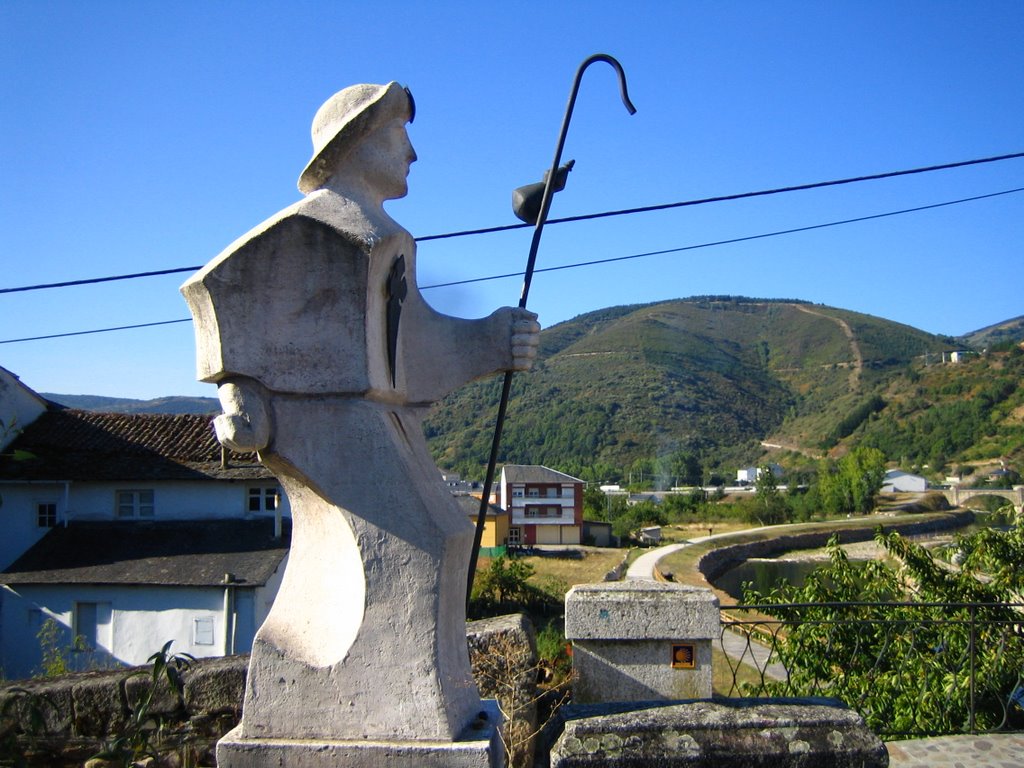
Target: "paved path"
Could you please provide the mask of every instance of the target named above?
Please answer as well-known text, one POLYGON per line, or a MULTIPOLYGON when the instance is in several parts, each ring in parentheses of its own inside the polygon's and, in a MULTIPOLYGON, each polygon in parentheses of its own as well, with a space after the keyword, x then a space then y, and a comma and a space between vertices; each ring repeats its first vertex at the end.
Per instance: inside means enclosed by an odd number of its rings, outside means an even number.
POLYGON ((931 768, 1020 768, 1024 763, 1024 733, 1011 734, 981 735, 974 736, 966 735, 939 737, 886 743, 890 759, 890 768, 910 768, 919 766, 931 768))
POLYGON ((651 550, 638 557, 629 567, 626 574, 626 580, 642 580, 655 581, 654 572, 657 562, 662 558, 694 543, 691 539, 684 542, 668 545, 651 550))
MULTIPOLYGON (((749 639, 741 633, 729 630, 722 634, 722 646, 725 653, 733 659, 754 667, 764 677, 775 680, 786 680, 788 675, 783 665, 774 661, 769 663, 770 649, 763 645, 749 639)), ((655 566, 660 559, 693 544, 716 538, 715 536, 697 538, 686 541, 657 548, 645 553, 636 559, 627 570, 626 579, 654 581, 655 566)), ((723 537, 731 534, 717 534, 723 537)))

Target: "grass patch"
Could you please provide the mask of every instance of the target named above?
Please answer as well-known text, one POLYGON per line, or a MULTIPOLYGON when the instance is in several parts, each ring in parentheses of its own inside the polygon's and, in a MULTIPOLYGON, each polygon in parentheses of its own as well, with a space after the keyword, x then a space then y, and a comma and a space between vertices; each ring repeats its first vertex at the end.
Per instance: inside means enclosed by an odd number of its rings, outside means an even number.
POLYGON ((760 688, 763 684, 762 676, 754 667, 730 658, 719 648, 712 647, 712 690, 713 696, 727 697, 740 697, 745 695, 745 690, 760 688))
POLYGON ((602 582, 605 575, 619 564, 627 553, 620 549, 609 549, 605 551, 555 551, 519 558, 534 568, 534 573, 529 580, 531 584, 549 593, 553 593, 553 587, 564 588, 561 594, 562 598, 573 585, 602 582))

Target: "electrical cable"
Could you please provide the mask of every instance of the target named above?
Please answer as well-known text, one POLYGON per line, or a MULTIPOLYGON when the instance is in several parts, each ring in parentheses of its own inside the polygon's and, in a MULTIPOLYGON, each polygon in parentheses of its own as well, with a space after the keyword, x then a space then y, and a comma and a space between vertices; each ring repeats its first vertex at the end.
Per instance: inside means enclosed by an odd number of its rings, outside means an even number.
MULTIPOLYGON (((807 190, 937 171, 1020 158, 1024 157, 1024 151, 978 159, 869 175, 742 193, 696 199, 686 201, 557 218, 548 220, 547 224, 560 224, 616 216, 658 211, 682 207, 692 206, 807 190)), ((452 233, 426 236, 415 239, 419 242, 469 235, 485 234, 529 227, 529 224, 517 224, 497 227, 461 231, 452 233)))
MULTIPOLYGON (((608 258, 535 269, 535 272, 550 272, 573 268, 597 265, 718 246, 732 244, 855 223, 933 209, 1016 193, 1024 192, 1024 186, 1003 191, 883 213, 764 233, 661 250, 608 258)), ((516 272, 421 286, 421 290, 453 286, 522 276, 523 272, 516 272)))
MULTIPOLYGON (((1023 158, 1024 151, 970 160, 889 172, 741 193, 633 208, 616 210, 558 218, 548 220, 547 224, 559 224, 656 211, 800 191, 877 180, 1023 158)), ((0 288, 0 294, 85 285, 195 271, 201 269, 200 265, 145 272, 7 288, 0 288)), ((422 242, 474 235, 495 233, 525 228, 533 225, 515 224, 416 237, 415 242, 422 242)))
POLYGON ((80 331, 21 338, 15 339, 0 340, 0 344, 14 343, 70 337, 116 331, 159 326, 189 322, 192 322, 191 318, 180 319, 164 321, 159 321, 146 323, 80 331))
MULTIPOLYGON (((1024 192, 1024 186, 992 193, 893 211, 752 235, 635 254, 592 260, 536 269, 535 272, 550 272, 598 265, 738 243, 828 228, 939 208, 1017 193, 1024 192)), ((187 322, 191 322, 191 318, 182 319, 40 336, 0 340, 0 344, 16 343, 157 326, 187 322)), ((521 271, 429 285, 420 286, 420 290, 426 290, 523 276, 521 271)))

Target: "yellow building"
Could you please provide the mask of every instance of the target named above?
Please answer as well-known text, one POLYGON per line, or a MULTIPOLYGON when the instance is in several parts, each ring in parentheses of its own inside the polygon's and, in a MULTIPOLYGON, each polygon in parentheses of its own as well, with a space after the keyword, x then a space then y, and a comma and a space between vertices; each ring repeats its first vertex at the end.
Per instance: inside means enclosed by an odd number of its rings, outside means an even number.
MULTIPOLYGON (((508 538, 510 515, 511 514, 490 503, 487 509, 481 543, 481 550, 507 546, 508 538)), ((475 526, 479 514, 480 498, 469 495, 461 495, 456 498, 471 521, 475 526)))

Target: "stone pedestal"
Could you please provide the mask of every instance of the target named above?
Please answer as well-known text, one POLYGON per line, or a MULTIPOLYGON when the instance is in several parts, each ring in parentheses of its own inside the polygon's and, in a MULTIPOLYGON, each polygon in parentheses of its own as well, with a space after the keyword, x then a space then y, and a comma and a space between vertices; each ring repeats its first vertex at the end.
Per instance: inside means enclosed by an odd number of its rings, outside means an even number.
POLYGON ((720 634, 719 602, 711 591, 680 585, 641 581, 577 585, 566 596, 565 635, 573 643, 574 703, 670 700, 711 698, 712 693, 711 644, 720 634))
POLYGON ((217 765, 243 768, 501 768, 505 765, 503 748, 499 734, 500 714, 495 702, 482 701, 481 713, 458 739, 451 741, 328 740, 314 739, 248 738, 242 735, 240 726, 229 732, 217 744, 217 765))

